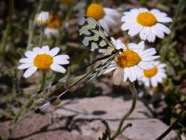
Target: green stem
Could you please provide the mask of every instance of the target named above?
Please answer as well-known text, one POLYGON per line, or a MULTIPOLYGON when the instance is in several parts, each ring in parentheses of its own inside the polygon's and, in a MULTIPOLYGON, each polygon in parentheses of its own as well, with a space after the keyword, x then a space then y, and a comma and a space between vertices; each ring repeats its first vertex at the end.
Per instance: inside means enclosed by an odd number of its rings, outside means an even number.
POLYGON ((46 70, 43 70, 42 73, 42 82, 41 80, 42 83, 40 89, 41 90, 43 90, 45 86, 46 80, 46 70))
POLYGON ((34 29, 34 27, 35 29, 34 24, 32 20, 29 20, 29 25, 28 29, 29 33, 27 44, 27 46, 26 50, 30 50, 32 46, 31 44, 33 36, 34 29))
POLYGON ((44 29, 42 25, 40 28, 40 36, 39 43, 39 47, 43 47, 42 46, 43 37, 44 29))
POLYGON ((12 23, 12 18, 14 7, 14 0, 9 0, 9 10, 8 23, 6 27, 6 29, 2 39, 1 47, 2 51, 2 62, 5 63, 5 54, 6 48, 8 37, 12 23))
POLYGON ((156 140, 161 140, 175 127, 184 117, 185 119, 186 113, 186 111, 185 111, 181 113, 180 114, 176 120, 164 133, 159 136, 156 140))
POLYGON ((31 42, 32 44, 32 39, 33 37, 36 24, 35 22, 38 14, 40 12, 44 2, 46 1, 44 0, 40 0, 37 10, 36 10, 34 19, 30 20, 29 23, 29 30, 28 28, 29 34, 28 39, 27 46, 26 50, 30 50, 32 47, 31 42))
POLYGON ((59 46, 61 39, 63 39, 65 35, 65 28, 66 24, 69 20, 72 14, 73 6, 73 4, 71 4, 68 11, 64 21, 62 25, 62 28, 61 29, 58 27, 59 30, 63 32, 62 33, 58 35, 58 37, 56 41, 55 46, 59 46))
POLYGON ((128 117, 129 117, 134 110, 136 105, 137 96, 137 92, 135 87, 134 82, 130 82, 130 83, 129 87, 132 94, 132 104, 130 109, 122 118, 117 129, 117 130, 111 138, 111 140, 114 140, 117 136, 121 134, 122 128, 124 122, 127 118, 128 117))
POLYGON ((21 108, 16 114, 14 117, 13 124, 10 129, 10 137, 12 135, 14 131, 18 124, 18 122, 19 122, 26 116, 24 116, 26 112, 31 106, 32 105, 34 100, 32 99, 34 98, 29 98, 29 99, 25 105, 21 107, 21 108))

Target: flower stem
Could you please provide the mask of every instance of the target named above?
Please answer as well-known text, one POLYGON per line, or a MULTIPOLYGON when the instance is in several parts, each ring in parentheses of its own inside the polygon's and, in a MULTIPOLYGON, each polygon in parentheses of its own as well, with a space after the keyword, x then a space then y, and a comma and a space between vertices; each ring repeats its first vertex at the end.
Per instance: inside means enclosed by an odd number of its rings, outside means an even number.
POLYGON ((39 47, 42 47, 43 35, 44 29, 42 25, 40 28, 40 36, 39 43, 39 47))
POLYGON ((117 136, 121 134, 123 129, 122 127, 124 122, 127 118, 127 116, 128 118, 133 111, 134 111, 136 104, 137 96, 137 92, 135 87, 134 82, 130 82, 130 83, 129 87, 132 94, 132 104, 130 109, 122 118, 117 129, 117 130, 111 138, 111 140, 114 140, 117 136))
POLYGON ((34 19, 30 20, 29 23, 29 29, 28 27, 29 34, 27 44, 26 50, 30 50, 32 47, 32 39, 33 37, 36 24, 35 22, 38 14, 41 10, 43 6, 43 2, 44 4, 45 0, 40 0, 39 3, 39 5, 38 5, 34 19))
POLYGON ((8 38, 8 37, 10 30, 12 22, 12 20, 11 22, 14 8, 14 0, 9 0, 9 10, 8 23, 6 27, 5 34, 4 32, 1 44, 1 47, 2 51, 1 49, 2 53, 1 51, 2 55, 2 62, 5 63, 5 54, 8 38))
POLYGON ((161 140, 175 127, 184 117, 185 119, 186 113, 186 111, 185 111, 181 113, 180 114, 176 120, 164 133, 159 136, 156 140, 161 140))
POLYGON ((43 90, 44 86, 45 88, 46 78, 46 70, 43 70, 42 73, 42 82, 41 80, 42 83, 40 89, 41 90, 43 90))
POLYGON ((62 25, 62 28, 59 28, 58 26, 58 30, 60 30, 61 34, 59 34, 55 43, 55 46, 59 46, 61 39, 63 39, 65 35, 65 27, 67 22, 68 22, 72 15, 73 5, 72 3, 69 8, 66 16, 64 21, 62 25))

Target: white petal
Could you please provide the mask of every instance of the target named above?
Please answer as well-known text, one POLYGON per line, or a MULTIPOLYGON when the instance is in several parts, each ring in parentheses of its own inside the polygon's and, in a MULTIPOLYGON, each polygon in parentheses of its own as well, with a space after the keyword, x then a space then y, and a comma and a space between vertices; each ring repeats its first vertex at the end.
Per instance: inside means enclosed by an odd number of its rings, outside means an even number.
POLYGON ((158 68, 162 68, 166 67, 166 64, 162 64, 158 65, 158 68))
POLYGON ((47 46, 43 46, 41 49, 42 53, 50 54, 49 53, 49 46, 45 45, 47 46))
POLYGON ((143 28, 143 27, 137 24, 134 24, 132 29, 130 29, 128 33, 130 36, 134 36, 138 34, 143 28))
POLYGON ((130 74, 129 69, 130 68, 125 68, 124 71, 124 82, 128 79, 130 74))
POLYGON ((122 23, 121 29, 124 31, 129 30, 127 29, 131 29, 130 28, 131 23, 127 23, 127 22, 123 24, 122 23))
POLYGON ((54 63, 57 64, 69 64, 69 61, 67 59, 70 57, 67 55, 59 55, 57 56, 56 56, 52 59, 54 59, 54 63))
POLYGON ((117 24, 117 22, 115 20, 108 16, 107 15, 104 19, 108 24, 110 26, 116 26, 117 24))
POLYGON ((131 69, 130 67, 128 71, 129 73, 129 79, 131 82, 135 81, 137 77, 136 74, 136 73, 133 69, 133 67, 131 67, 131 69))
POLYGON ((129 15, 131 16, 123 16, 121 19, 122 22, 134 22, 136 20, 130 17, 133 15, 129 15))
POLYGON ((169 17, 159 17, 157 18, 158 22, 169 23, 167 22, 172 22, 172 19, 169 17))
POLYGON ((27 58, 23 58, 19 60, 19 62, 24 63, 32 63, 33 61, 33 59, 27 58))
POLYGON ((116 85, 120 85, 123 78, 123 69, 118 67, 114 72, 113 77, 113 83, 116 85))
POLYGON ((167 22, 172 22, 172 19, 169 17, 167 17, 167 14, 160 12, 162 13, 156 13, 155 16, 156 17, 158 22, 169 23, 167 22))
POLYGON ((149 11, 153 14, 159 13, 161 12, 157 9, 153 9, 149 11))
POLYGON ((55 56, 60 50, 60 48, 58 47, 54 47, 56 48, 51 49, 49 53, 51 56, 55 56))
POLYGON ((139 8, 139 12, 147 12, 150 11, 146 8, 139 8))
POLYGON ((35 57, 35 53, 31 51, 27 51, 26 53, 25 51, 25 56, 28 58, 34 58, 35 57))
POLYGON ((138 8, 134 8, 136 9, 131 9, 130 11, 131 13, 136 15, 137 14, 138 15, 140 11, 139 10, 138 8))
POLYGON ((137 66, 134 66, 134 68, 137 78, 141 78, 143 75, 143 70, 137 66))
POLYGON ((33 51, 35 53, 35 57, 36 55, 41 53, 41 48, 37 47, 35 47, 34 46, 33 51))
POLYGON ((164 38, 164 33, 160 28, 160 26, 157 26, 160 24, 156 24, 156 25, 151 28, 153 29, 151 29, 154 34, 160 38, 164 38))
POLYGON ((108 34, 109 30, 108 24, 103 20, 105 19, 101 19, 98 21, 100 24, 108 34))
POLYGON ((110 72, 114 70, 115 68, 116 70, 116 64, 110 64, 106 69, 103 74, 109 73, 110 72))
POLYGON ((24 75, 22 75, 26 78, 27 78, 33 74, 35 71, 36 73, 37 68, 33 66, 34 67, 31 67, 25 71, 24 75))
POLYGON ((170 29, 164 25, 159 23, 157 25, 159 29, 163 31, 164 33, 169 34, 171 33, 170 29))
POLYGON ((145 45, 144 41, 142 41, 137 44, 139 45, 135 45, 141 49, 144 49, 145 45))
POLYGON ((151 83, 153 87, 157 87, 158 86, 158 82, 155 80, 151 80, 151 83))
POLYGON ((121 13, 120 13, 116 10, 109 8, 104 8, 104 10, 106 14, 106 15, 111 16, 113 17, 111 18, 119 18, 121 15, 121 13))
POLYGON ((22 64, 18 66, 18 69, 25 69, 30 67, 34 65, 32 63, 28 63, 26 64, 22 64))
POLYGON ((140 34, 140 38, 143 40, 146 40, 148 35, 149 35, 150 28, 149 27, 145 27, 141 30, 140 34))
POLYGON ((62 59, 60 60, 65 59, 69 59, 69 55, 58 55, 53 58, 58 57, 60 58, 58 59, 62 59))
POLYGON ((156 52, 157 51, 153 48, 149 48, 151 49, 147 49, 140 53, 140 55, 143 59, 145 57, 154 55, 156 52))
POLYGON ((144 61, 151 61, 158 58, 160 56, 150 56, 145 58, 141 59, 144 61))
POLYGON ((57 64, 52 64, 50 68, 53 70, 57 72, 64 73, 66 72, 66 69, 63 67, 57 64))
POLYGON ((146 78, 145 85, 146 87, 150 87, 150 79, 148 78, 146 78))
POLYGON ((148 38, 147 38, 149 42, 154 42, 155 41, 155 37, 156 37, 151 27, 151 32, 150 30, 149 34, 148 38))
POLYGON ((150 62, 146 62, 142 61, 137 65, 142 69, 144 69, 148 70, 153 68, 153 66, 150 62))

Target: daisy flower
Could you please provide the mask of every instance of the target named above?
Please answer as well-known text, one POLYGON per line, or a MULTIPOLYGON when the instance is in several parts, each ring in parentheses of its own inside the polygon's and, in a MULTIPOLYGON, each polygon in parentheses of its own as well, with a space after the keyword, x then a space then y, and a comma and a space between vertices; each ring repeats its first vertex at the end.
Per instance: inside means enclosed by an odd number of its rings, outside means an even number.
POLYGON ((57 37, 59 33, 59 32, 58 28, 62 26, 62 22, 61 18, 58 17, 53 15, 52 13, 49 17, 50 21, 49 19, 49 23, 47 27, 46 29, 45 27, 44 33, 49 40, 51 37, 57 37))
POLYGON ((154 87, 157 87, 158 85, 158 83, 162 83, 164 78, 168 77, 167 76, 165 70, 166 64, 161 63, 158 61, 154 61, 152 62, 153 68, 149 70, 144 69, 146 70, 143 70, 144 74, 142 78, 140 79, 139 80, 143 82, 146 87, 150 87, 151 84, 153 88, 154 87))
POLYGON ((53 48, 54 49, 49 50, 49 46, 43 46, 42 48, 36 47, 31 51, 29 51, 25 52, 25 54, 26 58, 22 58, 18 61, 23 64, 19 65, 21 66, 18 66, 18 69, 27 69, 24 74, 23 76, 26 78, 27 78, 33 74, 37 69, 46 70, 50 68, 54 71, 62 73, 65 73, 66 71, 66 69, 60 65, 70 64, 69 63, 69 56, 67 55, 55 55, 61 50, 57 47, 53 48))
POLYGON ((139 44, 129 43, 128 45, 124 45, 121 41, 122 40, 114 40, 112 37, 112 39, 115 44, 117 48, 115 49, 123 49, 123 51, 119 53, 117 57, 115 59, 105 71, 104 73, 107 73, 113 70, 115 70, 113 76, 113 82, 115 85, 119 85, 123 80, 124 83, 128 79, 132 82, 143 76, 143 69, 151 69, 153 68, 153 64, 152 66, 151 61, 158 58, 160 56, 154 56, 154 55, 156 52, 154 48, 152 48, 144 50, 145 44, 144 46, 144 41, 140 42, 139 44))
POLYGON ((163 37, 164 39, 164 33, 169 34, 171 33, 170 29, 161 23, 167 23, 172 22, 172 19, 169 17, 167 17, 167 14, 163 12, 161 12, 157 9, 153 9, 149 11, 148 9, 144 8, 140 8, 138 9, 133 9, 128 12, 124 12, 124 16, 121 19, 122 22, 124 22, 122 26, 121 27, 122 30, 124 31, 128 30, 128 34, 131 36, 134 36, 138 34, 142 40, 147 40, 150 42, 154 42, 156 36, 162 39, 163 37))
POLYGON ((121 14, 116 10, 109 8, 102 7, 102 6, 96 3, 93 3, 89 5, 86 11, 86 16, 89 16, 93 18, 99 22, 103 27, 106 31, 107 32, 109 32, 109 28, 112 28, 117 26, 118 24, 117 20, 121 18, 121 14))
POLYGON ((49 12, 45 11, 41 11, 43 12, 40 12, 38 16, 37 15, 36 23, 39 25, 44 25, 48 24, 49 20, 49 12))

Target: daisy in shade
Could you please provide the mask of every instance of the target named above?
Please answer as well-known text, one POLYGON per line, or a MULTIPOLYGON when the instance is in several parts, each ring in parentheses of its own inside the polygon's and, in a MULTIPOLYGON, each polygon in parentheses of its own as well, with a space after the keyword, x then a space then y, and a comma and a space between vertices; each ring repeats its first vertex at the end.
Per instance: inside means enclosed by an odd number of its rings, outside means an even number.
POLYGON ((36 47, 31 51, 29 51, 25 52, 25 56, 28 58, 22 58, 18 61, 23 64, 19 65, 21 66, 18 66, 18 69, 27 69, 24 74, 23 76, 26 78, 27 78, 33 74, 37 69, 46 70, 50 69, 50 68, 54 71, 62 73, 65 73, 66 71, 66 69, 60 65, 70 64, 69 63, 69 56, 67 55, 57 55, 57 53, 61 50, 57 47, 56 47, 50 50, 48 46, 43 46, 42 48, 36 47))
POLYGON ((156 87, 158 86, 158 83, 162 83, 163 82, 163 78, 164 80, 167 76, 165 70, 166 64, 161 63, 158 61, 153 61, 152 63, 153 67, 152 69, 146 70, 147 69, 143 70, 144 74, 142 78, 140 78, 140 81, 142 81, 146 87, 151 87, 149 86, 156 87))
POLYGON ((144 50, 144 41, 143 41, 138 44, 130 43, 126 45, 125 45, 120 41, 122 40, 114 40, 112 37, 112 39, 115 44, 117 48, 115 49, 123 49, 123 51, 119 53, 117 57, 115 59, 105 71, 104 73, 107 73, 113 70, 115 70, 113 76, 113 82, 115 85, 119 85, 122 81, 125 82, 128 80, 129 80, 132 82, 143 76, 143 69, 151 69, 153 68, 153 64, 152 66, 151 61, 158 58, 160 56, 154 56, 154 55, 156 52, 154 48, 152 48, 144 50))
POLYGON ((62 25, 62 21, 61 18, 58 17, 52 14, 50 14, 49 19, 49 23, 47 27, 45 28, 44 33, 48 39, 52 38, 53 37, 57 37, 59 33, 59 27, 63 26, 62 25))
POLYGON ((89 5, 86 11, 86 16, 89 16, 93 18, 99 22, 103 27, 106 31, 107 32, 109 32, 109 28, 112 28, 118 26, 118 22, 116 21, 121 18, 121 14, 116 10, 109 8, 102 7, 102 6, 96 3, 93 3, 89 5))
POLYGON ((49 12, 45 11, 41 11, 37 17, 36 22, 38 25, 47 25, 49 22, 49 12))
POLYGON ((122 26, 121 27, 122 30, 124 31, 128 30, 128 34, 133 37, 134 36, 138 34, 142 40, 147 40, 150 42, 154 42, 156 37, 156 36, 162 39, 165 35, 163 34, 170 34, 171 32, 169 28, 162 24, 163 23, 167 23, 172 22, 172 19, 169 17, 167 17, 167 14, 163 12, 161 12, 157 9, 153 9, 149 11, 148 9, 144 8, 141 8, 137 9, 133 9, 128 12, 124 12, 124 16, 121 19, 122 22, 124 22, 122 26))

